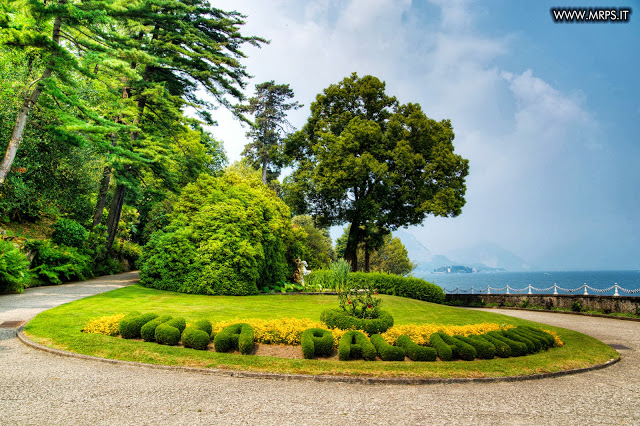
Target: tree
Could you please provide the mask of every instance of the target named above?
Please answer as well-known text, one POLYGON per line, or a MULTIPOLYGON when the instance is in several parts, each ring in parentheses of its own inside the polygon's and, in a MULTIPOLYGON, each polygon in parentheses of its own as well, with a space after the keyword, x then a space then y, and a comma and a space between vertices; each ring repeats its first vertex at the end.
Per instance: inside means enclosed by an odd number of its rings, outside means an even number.
MULTIPOLYGON (((399 238, 393 237, 390 232, 383 237, 383 241, 379 248, 375 250, 367 250, 367 245, 364 243, 360 243, 357 250, 357 256, 359 268, 358 270, 366 272, 372 271, 400 275, 408 275, 417 265, 410 260, 408 256, 408 252, 399 238), (366 258, 368 253, 370 260, 360 264, 360 260, 366 258)), ((345 251, 350 232, 349 227, 346 227, 342 235, 336 240, 336 255, 340 257, 344 256, 345 251)))
POLYGON ((328 269, 332 261, 335 257, 330 236, 327 229, 320 229, 315 226, 312 217, 308 215, 302 215, 298 216, 294 216, 292 220, 293 224, 304 231, 307 236, 304 243, 304 252, 301 258, 309 263, 308 265, 311 270, 318 269, 328 269))
POLYGON ((295 96, 288 84, 275 85, 274 80, 255 85, 256 92, 255 96, 249 99, 248 105, 238 106, 239 111, 254 115, 254 124, 246 136, 254 140, 245 146, 243 155, 250 160, 253 167, 262 170, 262 181, 267 185, 269 175, 275 176, 279 175, 281 165, 279 160, 283 146, 283 136, 289 131, 294 129, 286 118, 288 110, 296 110, 303 106, 295 102, 286 102, 295 96))
POLYGON ((402 226, 420 224, 429 215, 452 217, 459 215, 465 203, 465 179, 468 174, 468 161, 455 154, 453 145, 454 133, 449 120, 436 121, 427 117, 418 104, 399 104, 396 98, 386 95, 384 83, 372 76, 359 77, 354 73, 337 84, 331 85, 317 96, 311 107, 311 115, 303 128, 286 140, 286 152, 292 162, 294 171, 285 181, 285 198, 296 214, 312 213, 322 226, 351 224, 344 256, 351 264, 353 271, 358 269, 357 246, 368 239, 379 242, 379 237, 402 226))

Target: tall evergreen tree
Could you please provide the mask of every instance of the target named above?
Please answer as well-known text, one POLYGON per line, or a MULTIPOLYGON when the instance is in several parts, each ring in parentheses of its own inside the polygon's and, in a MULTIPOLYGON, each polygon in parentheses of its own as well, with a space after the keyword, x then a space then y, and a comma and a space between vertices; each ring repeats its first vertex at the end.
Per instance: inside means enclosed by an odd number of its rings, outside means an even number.
POLYGON ((268 184, 268 175, 276 176, 280 173, 283 144, 283 137, 294 128, 287 119, 287 111, 299 109, 303 106, 296 102, 287 102, 294 97, 294 93, 288 84, 275 85, 274 80, 255 85, 256 91, 255 96, 249 99, 249 104, 237 108, 242 112, 254 115, 254 123, 251 130, 246 135, 254 140, 245 146, 243 154, 251 163, 253 167, 262 171, 262 182, 268 184))

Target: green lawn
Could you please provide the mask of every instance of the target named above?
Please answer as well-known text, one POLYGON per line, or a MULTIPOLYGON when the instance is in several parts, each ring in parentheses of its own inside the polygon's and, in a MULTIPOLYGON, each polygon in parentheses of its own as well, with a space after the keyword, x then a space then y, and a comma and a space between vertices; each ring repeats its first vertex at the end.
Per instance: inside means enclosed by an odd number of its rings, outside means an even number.
MULTIPOLYGON (((172 347, 80 332, 88 320, 101 316, 138 311, 185 317, 188 322, 203 318, 213 321, 254 318, 262 319, 292 317, 319 320, 321 310, 337 306, 337 296, 281 295, 266 295, 237 297, 188 295, 145 288, 138 285, 131 286, 66 304, 40 314, 25 327, 25 333, 36 342, 61 349, 94 356, 149 363, 290 373, 384 376, 447 377, 485 377, 523 375, 584 367, 604 362, 618 356, 614 350, 593 338, 569 330, 547 326, 543 327, 556 331, 565 343, 564 347, 524 357, 504 359, 423 363, 405 362, 381 362, 286 359, 273 357, 245 356, 172 347)), ((399 297, 382 295, 384 309, 393 314, 396 325, 433 323, 453 325, 461 325, 487 322, 518 325, 535 323, 497 314, 428 303, 399 297)))

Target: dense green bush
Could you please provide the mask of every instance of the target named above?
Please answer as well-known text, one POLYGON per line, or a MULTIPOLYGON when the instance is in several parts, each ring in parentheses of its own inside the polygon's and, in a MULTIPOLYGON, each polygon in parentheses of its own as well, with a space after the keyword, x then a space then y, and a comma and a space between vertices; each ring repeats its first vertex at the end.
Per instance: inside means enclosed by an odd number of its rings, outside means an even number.
POLYGON ((444 333, 438 333, 443 341, 450 346, 454 346, 453 355, 456 357, 458 357, 463 360, 470 361, 475 359, 477 355, 476 351, 474 347, 460 340, 448 335, 444 333))
POLYGON ((429 343, 432 347, 436 349, 439 358, 443 361, 449 361, 453 359, 453 350, 451 346, 446 343, 441 337, 439 333, 433 333, 429 339, 429 343))
POLYGON ((148 342, 155 342, 155 331, 157 326, 170 320, 172 317, 168 315, 164 315, 157 318, 144 324, 140 330, 140 334, 143 339, 148 342))
POLYGON ((388 344, 380 334, 375 334, 370 337, 371 342, 375 347, 378 354, 383 361, 404 361, 405 357, 405 349, 399 346, 393 346, 388 344))
POLYGON ((175 317, 177 318, 173 318, 166 322, 166 325, 168 325, 176 328, 182 333, 186 327, 186 322, 184 318, 180 317, 175 317))
POLYGON ((155 339, 157 343, 165 345, 174 346, 178 344, 180 340, 181 335, 180 331, 175 327, 163 323, 157 326, 155 330, 155 339))
POLYGON ((413 361, 435 361, 437 357, 437 352, 435 348, 429 347, 421 346, 417 344, 409 337, 405 335, 400 335, 396 340, 396 345, 403 348, 405 350, 407 357, 413 361))
POLYGON ((243 354, 248 354, 253 350, 254 342, 254 330, 250 325, 242 323, 239 323, 228 326, 215 335, 214 341, 214 345, 216 352, 226 352, 232 349, 238 349, 243 354))
POLYGON ((355 272, 349 275, 349 282, 362 283, 367 283, 370 288, 377 289, 377 293, 392 295, 430 302, 435 303, 444 303, 444 291, 439 287, 422 279, 413 277, 404 277, 392 274, 355 272))
POLYGON ((514 341, 524 343, 527 349, 526 350, 528 354, 536 352, 536 346, 531 340, 509 330, 503 330, 501 334, 507 338, 514 341))
POLYGON ((487 334, 479 336, 477 336, 481 339, 485 340, 493 345, 496 351, 496 356, 503 358, 507 358, 511 356, 511 348, 505 342, 487 334))
POLYGON ((480 339, 475 339, 471 338, 472 336, 467 337, 458 335, 453 337, 471 346, 475 349, 477 355, 476 356, 481 359, 494 359, 496 352, 495 347, 490 343, 484 340, 480 339))
POLYGON ((212 322, 206 319, 201 319, 196 321, 194 325, 195 327, 196 328, 205 332, 210 336, 212 332, 212 322))
POLYGON ((25 254, 21 252, 19 248, 15 247, 11 242, 0 239, 0 293, 22 293, 29 279, 29 272, 28 268, 29 264, 25 254))
POLYGON ((322 312, 320 319, 330 328, 336 328, 344 330, 354 329, 366 331, 369 335, 383 333, 393 326, 394 322, 393 317, 387 312, 380 310, 377 318, 369 319, 356 318, 339 309, 327 309, 322 312))
POLYGON ((157 318, 159 315, 152 313, 147 314, 137 315, 130 315, 126 316, 120 321, 119 328, 119 332, 122 337, 126 339, 141 338, 141 330, 144 325, 149 322, 157 318))
POLYGON ((545 349, 554 347, 555 343, 554 337, 550 334, 541 330, 528 326, 519 326, 518 329, 524 330, 536 336, 542 341, 546 342, 546 345, 543 346, 545 349))
POLYGON ((333 349, 334 340, 333 335, 329 330, 319 328, 311 328, 304 331, 301 336, 301 345, 304 358, 311 359, 315 356, 330 356, 333 349))
POLYGON ((48 285, 52 284, 57 285, 67 281, 84 280, 92 276, 92 260, 90 256, 83 254, 75 247, 59 246, 52 245, 48 240, 32 240, 25 243, 25 248, 33 257, 31 261, 31 271, 34 276, 34 282, 30 285, 48 285))
POLYGON ((338 350, 338 358, 342 361, 346 361, 353 359, 363 358, 366 360, 375 360, 377 353, 376 348, 362 332, 355 330, 346 332, 339 341, 338 350))
POLYGON ((74 220, 62 218, 57 221, 53 226, 52 240, 55 244, 79 248, 83 245, 88 235, 88 231, 80 224, 74 220))
POLYGON ((512 340, 506 337, 500 332, 496 331, 493 331, 486 334, 503 342, 509 346, 511 350, 511 356, 517 357, 527 355, 528 351, 527 345, 522 342, 512 340))
POLYGON ((206 350, 208 346, 210 340, 210 336, 204 331, 194 327, 187 327, 182 334, 182 341, 185 348, 191 348, 199 350, 206 350))
POLYGON ((186 186, 172 209, 170 225, 163 231, 155 232, 151 237, 140 260, 141 285, 150 287, 187 293, 237 295, 258 294, 258 288, 284 281, 293 273, 298 252, 297 235, 293 228, 289 209, 275 194, 263 184, 258 176, 238 168, 230 168, 220 177, 203 175, 194 183, 186 186))

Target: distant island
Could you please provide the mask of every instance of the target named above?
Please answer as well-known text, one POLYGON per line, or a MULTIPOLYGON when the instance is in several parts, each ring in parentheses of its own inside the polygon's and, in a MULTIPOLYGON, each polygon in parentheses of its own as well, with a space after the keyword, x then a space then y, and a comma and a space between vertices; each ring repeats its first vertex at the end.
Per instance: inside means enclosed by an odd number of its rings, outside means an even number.
POLYGON ((484 265, 481 267, 471 267, 459 265, 451 265, 447 266, 443 266, 435 269, 433 271, 434 274, 461 274, 465 273, 488 272, 492 272, 505 271, 505 268, 491 268, 484 265))

